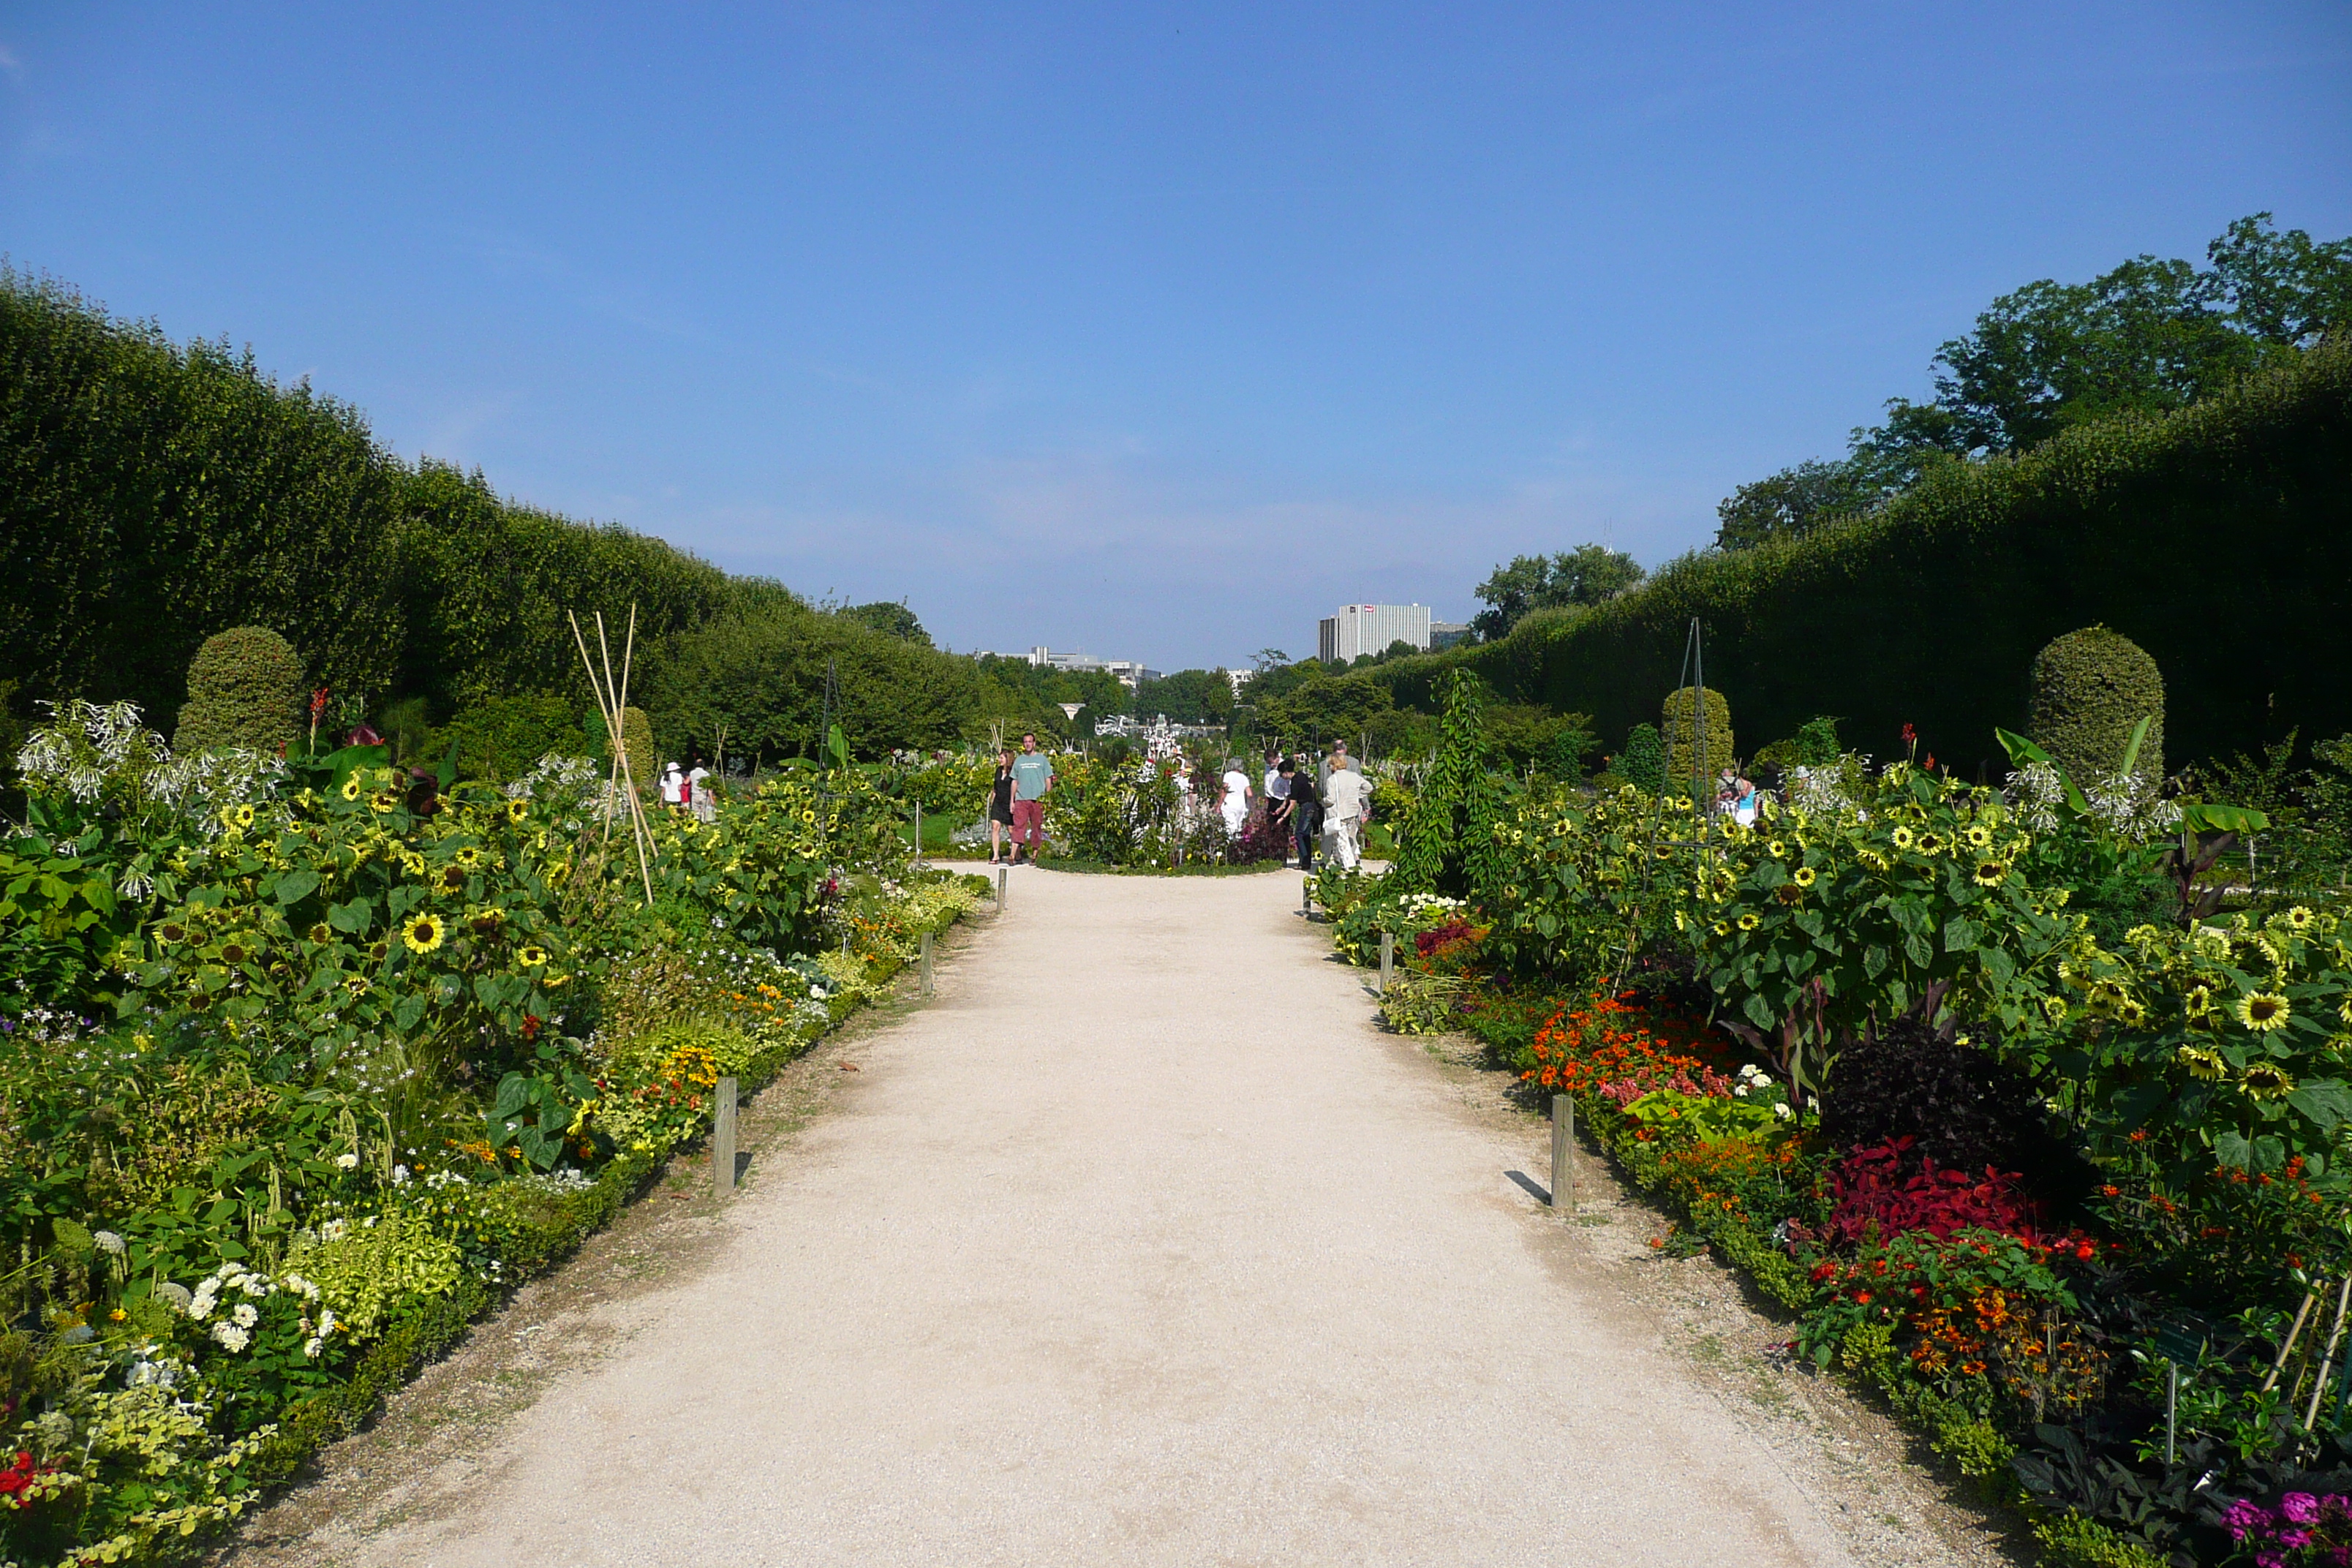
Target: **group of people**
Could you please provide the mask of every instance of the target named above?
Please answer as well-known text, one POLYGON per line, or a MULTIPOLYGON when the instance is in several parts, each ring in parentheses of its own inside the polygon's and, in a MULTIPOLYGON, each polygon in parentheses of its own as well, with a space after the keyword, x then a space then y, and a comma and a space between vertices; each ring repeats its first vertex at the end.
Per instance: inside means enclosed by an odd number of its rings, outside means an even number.
POLYGON ((658 781, 661 802, 666 808, 691 813, 700 822, 715 821, 716 803, 709 785, 711 775, 699 756, 694 755, 685 769, 675 760, 666 764, 658 781))
MULTIPOLYGON (((1360 863, 1365 832, 1371 821, 1371 784, 1339 741, 1320 763, 1306 752, 1288 757, 1276 749, 1265 752, 1265 770, 1259 784, 1266 823, 1292 849, 1299 869, 1313 871, 1319 844, 1328 837, 1328 858, 1350 870, 1360 863)), ((1043 840, 1043 805, 1055 780, 1051 759, 1039 750, 1034 733, 1024 734, 1020 752, 999 751, 988 805, 991 864, 1034 862, 1043 840)), ((1219 782, 1218 808, 1229 836, 1238 837, 1247 829, 1258 795, 1239 760, 1229 760, 1219 782)), ((1192 792, 1189 764, 1181 768, 1179 783, 1188 795, 1192 792)))
MULTIPOLYGON (((1312 872, 1318 846, 1328 836, 1329 858, 1349 870, 1360 864, 1364 834, 1371 821, 1371 784, 1339 741, 1320 765, 1306 752, 1288 757, 1276 749, 1265 752, 1265 769, 1260 783, 1268 824, 1292 846, 1297 868, 1312 872)), ((1242 834, 1252 811, 1250 780, 1234 761, 1223 775, 1221 806, 1230 834, 1242 834)))

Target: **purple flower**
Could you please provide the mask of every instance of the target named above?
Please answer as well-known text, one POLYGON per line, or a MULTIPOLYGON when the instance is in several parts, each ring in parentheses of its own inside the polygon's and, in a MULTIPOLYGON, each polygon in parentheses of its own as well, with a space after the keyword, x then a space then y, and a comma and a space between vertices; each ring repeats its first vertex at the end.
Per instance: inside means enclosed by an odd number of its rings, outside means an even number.
POLYGON ((2278 1510, 2287 1521, 2299 1525, 2309 1525, 2317 1521, 2320 1510, 2319 1500, 2313 1494, 2302 1492, 2288 1492, 2281 1498, 2278 1510))
POLYGON ((2271 1511, 2250 1500, 2242 1499, 2232 1502, 2225 1513, 2223 1521, 2234 1542, 2242 1543, 2258 1531, 2266 1534, 2277 1521, 2271 1511))

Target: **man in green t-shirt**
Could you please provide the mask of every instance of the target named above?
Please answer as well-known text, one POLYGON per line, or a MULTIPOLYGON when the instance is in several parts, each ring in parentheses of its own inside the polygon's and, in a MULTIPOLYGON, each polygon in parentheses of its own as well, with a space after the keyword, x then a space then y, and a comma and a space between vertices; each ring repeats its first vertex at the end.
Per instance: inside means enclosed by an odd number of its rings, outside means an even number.
POLYGON ((1043 801, 1053 784, 1053 771, 1049 758, 1038 751, 1034 733, 1024 735, 1022 752, 1013 762, 1013 863, 1022 862, 1024 847, 1027 847, 1027 858, 1034 864, 1042 838, 1043 801))

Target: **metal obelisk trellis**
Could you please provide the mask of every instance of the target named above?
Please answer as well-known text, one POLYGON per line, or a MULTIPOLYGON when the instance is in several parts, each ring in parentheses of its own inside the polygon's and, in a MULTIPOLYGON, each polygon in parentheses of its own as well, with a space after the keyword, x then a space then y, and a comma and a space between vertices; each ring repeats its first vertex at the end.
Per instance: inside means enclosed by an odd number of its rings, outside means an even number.
POLYGON ((633 654, 636 606, 633 601, 621 674, 615 681, 609 657, 609 647, 602 611, 595 614, 602 663, 601 679, 597 660, 591 658, 575 614, 566 613, 592 688, 613 744, 613 758, 601 816, 604 843, 608 846, 616 804, 625 800, 647 908, 655 901, 650 878, 650 860, 653 855, 652 837, 646 820, 625 733, 624 719, 633 654))
MULTIPOLYGON (((1675 734, 1687 737, 1693 755, 1694 777, 1686 782, 1694 787, 1693 804, 1696 818, 1696 837, 1689 840, 1661 839, 1665 795, 1663 788, 1654 807, 1649 841, 1644 853, 1641 892, 1630 912, 1625 953, 1617 977, 1621 982, 1630 973, 1640 939, 1642 907, 1646 901, 1661 848, 1696 847, 1697 873, 1704 878, 1712 854, 1708 833, 1713 793, 1709 784, 1704 676, 1703 637, 1700 621, 1695 616, 1690 625, 1677 691, 1689 690, 1693 694, 1687 717, 1678 711, 1665 739, 1669 768, 1672 761, 1675 734)), ((1671 786, 1675 781, 1667 777, 1661 784, 1671 786)))

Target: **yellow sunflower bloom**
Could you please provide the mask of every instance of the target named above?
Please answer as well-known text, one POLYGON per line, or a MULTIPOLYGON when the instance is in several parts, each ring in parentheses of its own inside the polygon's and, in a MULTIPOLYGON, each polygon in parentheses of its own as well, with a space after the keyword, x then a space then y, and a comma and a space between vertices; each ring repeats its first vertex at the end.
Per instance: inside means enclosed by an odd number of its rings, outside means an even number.
POLYGON ((446 931, 440 916, 428 913, 416 916, 405 923, 402 930, 402 940, 408 950, 419 954, 430 953, 442 945, 446 931))
POLYGON ((1977 885, 1988 888, 1997 886, 2005 879, 2009 868, 2005 863, 1997 859, 1982 859, 1976 864, 1971 879, 1977 885))
POLYGON ((1912 849, 1917 838, 1909 828, 1899 826, 1895 828, 1890 836, 1891 841, 1896 850, 1907 852, 1912 849))
POLYGON ((1759 917, 1750 911, 1740 915, 1736 921, 1738 930, 1742 931, 1752 931, 1761 923, 1759 917))
POLYGON ((543 948, 536 944, 527 944, 516 953, 517 962, 527 967, 541 967, 548 962, 549 955, 543 948))
POLYGON ((1792 879, 1799 888, 1811 889, 1817 881, 1817 874, 1813 868, 1801 865, 1792 872, 1792 879))
POLYGON ((2195 1077, 2205 1081, 2215 1081, 2225 1076, 2228 1063, 2217 1053, 2203 1047, 2184 1045, 2176 1051, 2177 1059, 2195 1077))
POLYGON ((341 797, 347 803, 359 801, 363 792, 362 784, 356 773, 347 775, 339 791, 341 797))
POLYGON ((509 800, 506 805, 505 811, 509 823, 519 825, 526 819, 529 814, 530 803, 526 798, 516 797, 509 800))
POLYGON ((2285 1027, 2292 1016, 2290 1005, 2284 996, 2270 993, 2254 993, 2241 998, 2233 1008, 2234 1015, 2243 1026, 2256 1032, 2268 1033, 2285 1027))

